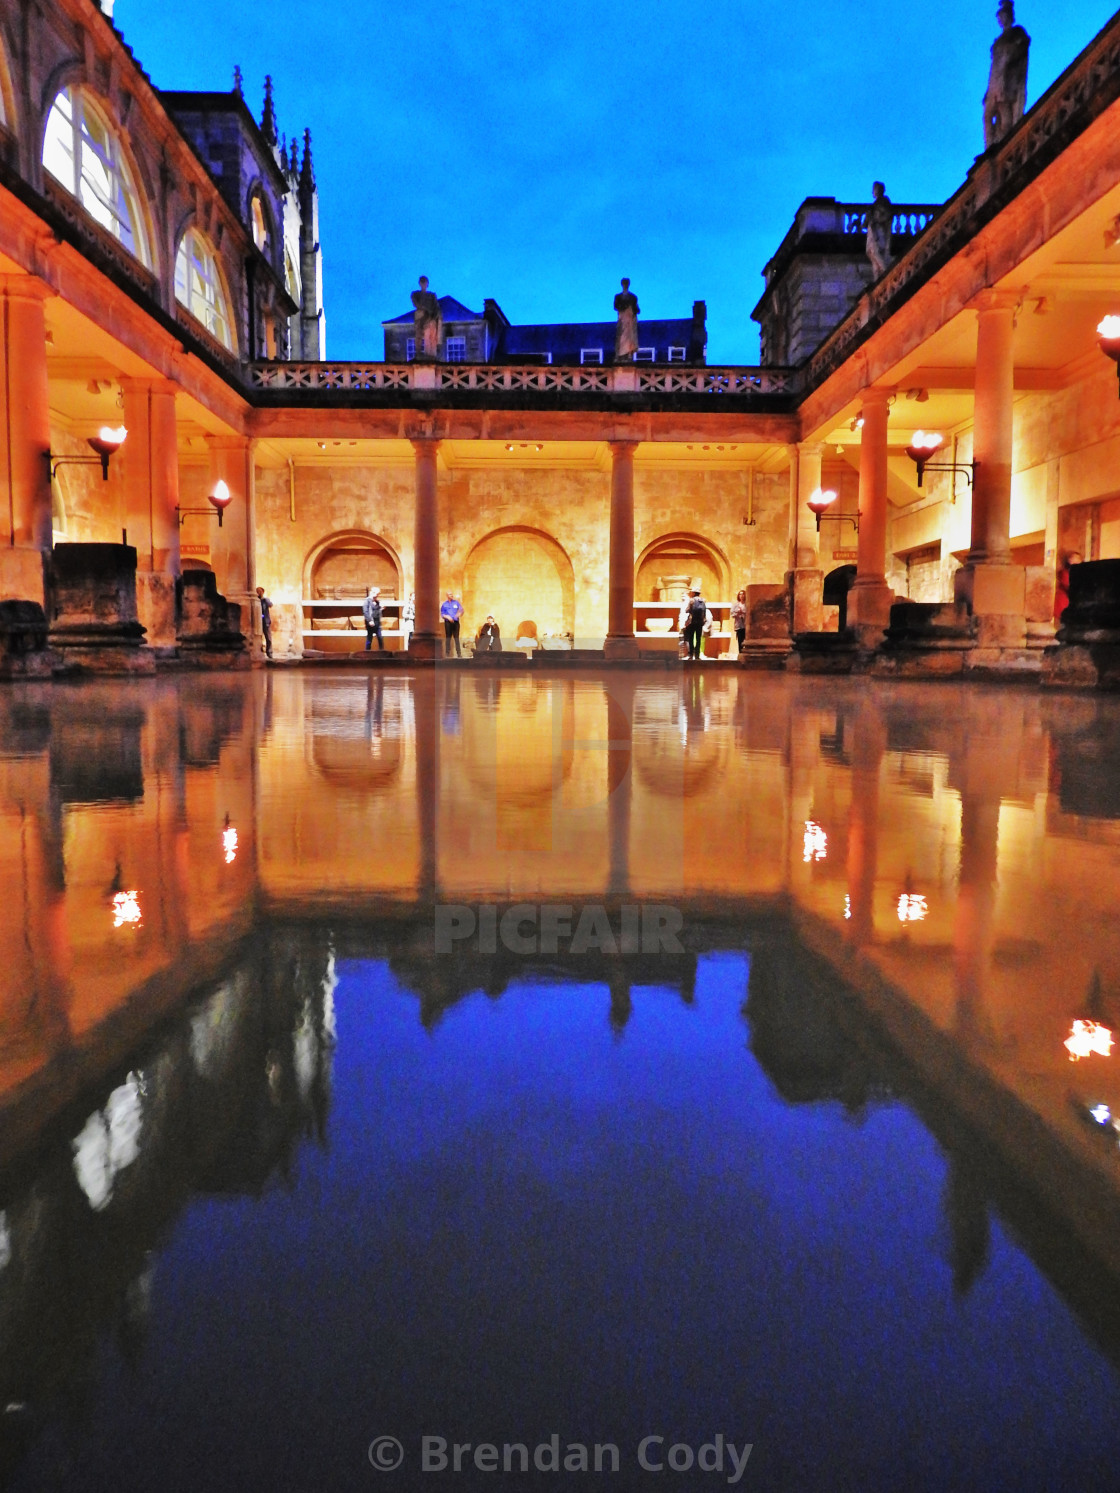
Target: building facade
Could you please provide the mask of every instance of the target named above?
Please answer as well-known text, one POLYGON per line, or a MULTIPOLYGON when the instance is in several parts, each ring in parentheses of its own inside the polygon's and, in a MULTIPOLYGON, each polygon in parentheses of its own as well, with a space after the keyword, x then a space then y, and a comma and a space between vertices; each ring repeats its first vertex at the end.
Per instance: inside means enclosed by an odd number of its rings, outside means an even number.
POLYGON ((58 545, 126 543, 136 551, 138 613, 148 640, 173 658, 178 634, 176 580, 185 567, 213 570, 221 593, 247 607, 259 583, 274 601, 276 651, 289 656, 355 647, 358 601, 368 583, 382 586, 391 647, 400 642, 396 608, 416 592, 415 653, 436 652, 440 593, 462 593, 468 634, 490 612, 511 632, 623 655, 669 647, 682 584, 701 579, 725 629, 730 598, 749 588, 752 638, 773 647, 838 629, 837 573, 856 567, 843 618, 864 654, 880 649, 894 602, 916 603, 952 661, 1033 670, 1053 637, 1054 589, 1067 553, 1120 558, 1120 419, 1113 366, 1099 349, 1096 324, 1120 304, 1120 21, 1111 22, 1004 139, 985 150, 947 204, 897 208, 892 264, 874 283, 859 248, 868 206, 810 198, 766 271, 762 366, 713 368, 704 361, 704 305, 679 322, 638 322, 645 357, 612 367, 613 322, 517 328, 490 299, 479 313, 446 296, 440 361, 409 361, 407 314, 385 324, 385 362, 327 362, 315 182, 308 136, 301 152, 279 136, 270 89, 258 124, 237 87, 227 94, 160 94, 94 0, 54 0, 36 10, 0 0, 0 291, 3 299, 0 599, 51 607, 58 545), (128 439, 106 465, 75 463, 101 425, 125 425, 128 439), (938 431, 944 446, 921 480, 908 451, 919 431, 938 431), (221 481, 232 500, 219 527, 207 500, 221 481), (820 488, 837 496, 819 523, 807 502, 820 488))

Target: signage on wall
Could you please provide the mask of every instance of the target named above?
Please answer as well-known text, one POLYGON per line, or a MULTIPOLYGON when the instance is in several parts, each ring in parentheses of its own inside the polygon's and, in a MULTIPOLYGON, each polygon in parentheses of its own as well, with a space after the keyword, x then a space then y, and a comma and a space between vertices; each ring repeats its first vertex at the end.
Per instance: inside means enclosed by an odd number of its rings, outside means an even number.
POLYGON ((858 557, 858 549, 834 549, 832 553, 833 559, 839 561, 857 561, 858 557))
POLYGON ((209 558, 210 548, 208 544, 181 544, 180 549, 181 556, 207 559, 209 558))

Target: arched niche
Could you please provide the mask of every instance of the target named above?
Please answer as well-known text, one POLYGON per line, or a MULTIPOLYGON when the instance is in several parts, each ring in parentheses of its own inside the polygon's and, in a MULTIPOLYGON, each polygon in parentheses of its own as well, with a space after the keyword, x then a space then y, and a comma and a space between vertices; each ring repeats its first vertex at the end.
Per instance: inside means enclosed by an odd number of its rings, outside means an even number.
POLYGON ((574 572, 570 558, 558 542, 536 528, 513 526, 494 531, 478 542, 469 553, 464 572, 464 630, 472 636, 490 613, 495 617, 507 646, 513 646, 521 622, 534 621, 538 637, 575 633, 574 572))
POLYGON ((364 598, 367 587, 379 587, 382 601, 402 598, 403 574, 398 555, 386 541, 367 531, 345 531, 330 536, 319 544, 306 559, 304 577, 304 595, 307 599, 350 601, 364 598))
POLYGON ((698 584, 707 600, 727 600, 731 594, 730 567, 725 556, 713 543, 694 533, 676 532, 661 536, 650 543, 638 558, 635 575, 635 602, 678 601, 681 589, 698 584))

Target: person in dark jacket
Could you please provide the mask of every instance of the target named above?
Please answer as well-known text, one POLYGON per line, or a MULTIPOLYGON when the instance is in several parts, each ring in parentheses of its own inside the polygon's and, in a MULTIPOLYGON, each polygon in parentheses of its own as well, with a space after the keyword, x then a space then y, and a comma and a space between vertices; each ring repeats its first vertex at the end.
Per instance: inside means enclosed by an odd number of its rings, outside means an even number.
POLYGON ((500 630, 492 615, 488 615, 477 636, 475 646, 476 653, 487 652, 502 652, 500 630))
POLYGON ((707 607, 698 589, 693 589, 690 593, 685 631, 685 638, 688 645, 688 657, 690 661, 699 659, 701 655, 701 643, 704 625, 707 618, 707 607))
POLYGON ((373 637, 377 636, 379 650, 384 650, 384 643, 382 633, 382 609, 379 599, 379 588, 367 588, 367 596, 363 604, 363 613, 366 631, 366 639, 365 648, 367 652, 371 649, 373 637))

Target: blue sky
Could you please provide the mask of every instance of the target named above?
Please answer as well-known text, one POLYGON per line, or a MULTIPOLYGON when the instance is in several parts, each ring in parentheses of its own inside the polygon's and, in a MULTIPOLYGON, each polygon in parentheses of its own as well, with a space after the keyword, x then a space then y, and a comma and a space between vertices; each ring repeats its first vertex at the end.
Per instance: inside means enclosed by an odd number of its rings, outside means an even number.
MULTIPOLYGON (((872 179, 882 177, 894 202, 941 202, 957 188, 982 143, 981 101, 996 24, 994 0, 943 0, 938 4, 710 0, 432 0, 423 8, 401 0, 192 0, 190 7, 117 0, 115 20, 157 86, 174 89, 225 89, 240 63, 248 101, 259 117, 264 74, 273 75, 280 128, 290 134, 311 126, 320 196, 329 354, 339 359, 383 356, 381 321, 406 310, 419 273, 474 308, 493 295, 513 322, 608 319, 620 275, 627 274, 649 317, 689 316, 694 298, 708 301, 709 362, 751 362, 757 358, 757 330, 749 316, 762 288, 761 272, 807 194, 868 201, 872 179)), ((1028 102, 1033 104, 1112 14, 1107 0, 1048 7, 1032 0, 1017 10, 1032 39, 1028 102)))

